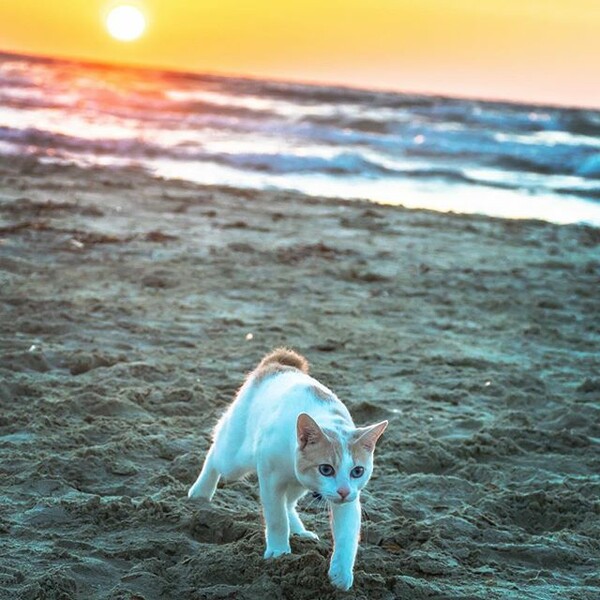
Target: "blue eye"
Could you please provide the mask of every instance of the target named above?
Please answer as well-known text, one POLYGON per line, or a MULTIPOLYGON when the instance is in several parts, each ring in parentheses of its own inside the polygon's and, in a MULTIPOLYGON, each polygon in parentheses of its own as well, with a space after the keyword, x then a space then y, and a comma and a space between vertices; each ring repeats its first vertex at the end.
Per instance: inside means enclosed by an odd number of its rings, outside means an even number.
POLYGON ((360 466, 356 466, 351 470, 350 474, 352 478, 361 478, 364 473, 364 467, 360 466))
POLYGON ((335 471, 335 470, 331 465, 327 464, 320 464, 318 468, 320 474, 326 477, 330 477, 334 475, 335 471))

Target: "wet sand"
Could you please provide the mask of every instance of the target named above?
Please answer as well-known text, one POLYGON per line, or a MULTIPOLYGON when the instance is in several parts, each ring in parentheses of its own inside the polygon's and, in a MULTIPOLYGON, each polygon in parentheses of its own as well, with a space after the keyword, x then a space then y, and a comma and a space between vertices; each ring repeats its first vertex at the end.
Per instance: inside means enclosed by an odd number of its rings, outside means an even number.
POLYGON ((0 362, 0 598, 37 599, 332 599, 597 599, 600 595, 600 518, 599 230, 586 227, 441 214, 368 204, 314 199, 290 193, 244 191, 153 179, 135 170, 115 171, 39 165, 32 160, 2 159, 0 166, 0 288, 2 297, 0 362), (364 524, 352 591, 346 594, 331 589, 326 574, 331 545, 327 512, 303 500, 304 521, 322 537, 319 542, 293 539, 293 555, 263 562, 263 533, 254 479, 220 486, 212 505, 188 502, 185 493, 199 471, 213 425, 246 375, 269 349, 289 345, 309 358, 313 374, 332 388, 348 405, 358 425, 385 418, 391 422, 379 445, 374 476, 364 495, 364 524))

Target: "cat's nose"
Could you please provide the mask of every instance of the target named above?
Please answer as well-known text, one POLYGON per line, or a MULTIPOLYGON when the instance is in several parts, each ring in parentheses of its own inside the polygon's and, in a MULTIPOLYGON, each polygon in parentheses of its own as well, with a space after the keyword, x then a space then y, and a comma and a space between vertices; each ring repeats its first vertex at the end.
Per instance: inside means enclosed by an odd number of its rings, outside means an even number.
POLYGON ((338 488, 337 492, 339 496, 340 496, 342 500, 345 500, 346 498, 350 493, 350 489, 347 487, 340 487, 342 488, 338 488))

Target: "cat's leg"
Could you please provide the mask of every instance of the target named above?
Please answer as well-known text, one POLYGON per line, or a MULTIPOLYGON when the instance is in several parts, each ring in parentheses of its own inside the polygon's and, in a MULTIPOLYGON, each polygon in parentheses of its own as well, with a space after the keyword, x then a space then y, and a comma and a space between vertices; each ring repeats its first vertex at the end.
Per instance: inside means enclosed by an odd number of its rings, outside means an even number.
POLYGON ((329 570, 329 579, 334 586, 343 590, 348 590, 353 584, 353 571, 360 533, 361 515, 361 507, 359 498, 351 502, 331 505, 332 515, 332 529, 334 541, 334 548, 329 570))
POLYGON ((299 498, 306 492, 303 488, 300 491, 296 490, 287 492, 287 509, 290 532, 291 535, 297 535, 301 537, 318 540, 318 536, 313 532, 306 530, 296 510, 296 504, 299 498))
POLYGON ((266 529, 265 535, 266 539, 266 547, 264 558, 277 557, 291 552, 289 541, 289 524, 286 504, 285 487, 276 474, 267 469, 263 470, 259 468, 258 473, 261 499, 266 529))
POLYGON ((201 471, 196 481, 188 491, 188 498, 203 498, 210 501, 212 498, 216 489, 220 476, 219 472, 216 468, 214 462, 215 445, 213 444, 210 449, 205 460, 201 471))

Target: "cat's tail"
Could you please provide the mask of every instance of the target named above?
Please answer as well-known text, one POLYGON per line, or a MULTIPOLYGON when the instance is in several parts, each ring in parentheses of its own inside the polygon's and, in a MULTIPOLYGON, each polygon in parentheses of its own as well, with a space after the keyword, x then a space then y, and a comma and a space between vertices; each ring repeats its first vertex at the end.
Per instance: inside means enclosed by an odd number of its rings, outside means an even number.
POLYGON ((257 367, 257 371, 262 370, 273 365, 287 366, 296 368, 305 373, 309 373, 309 363, 302 355, 288 348, 281 347, 274 350, 263 358, 257 367))

